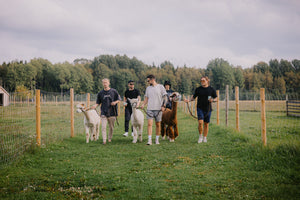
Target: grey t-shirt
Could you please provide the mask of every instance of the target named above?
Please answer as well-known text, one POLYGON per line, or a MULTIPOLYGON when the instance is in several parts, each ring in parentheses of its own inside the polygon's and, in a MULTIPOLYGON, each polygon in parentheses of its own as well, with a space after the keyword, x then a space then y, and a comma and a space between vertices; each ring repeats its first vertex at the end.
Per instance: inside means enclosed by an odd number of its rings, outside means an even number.
POLYGON ((147 109, 150 110, 160 110, 162 106, 163 102, 163 96, 166 95, 167 95, 167 93, 163 85, 159 84, 158 84, 154 86, 149 86, 146 88, 145 97, 149 98, 148 99, 148 105, 147 109))

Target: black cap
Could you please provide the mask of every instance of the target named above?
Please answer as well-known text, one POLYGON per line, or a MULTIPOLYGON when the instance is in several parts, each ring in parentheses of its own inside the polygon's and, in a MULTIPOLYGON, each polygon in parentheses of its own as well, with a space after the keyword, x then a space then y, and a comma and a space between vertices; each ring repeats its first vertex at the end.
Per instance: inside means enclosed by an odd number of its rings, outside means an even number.
POLYGON ((135 82, 133 80, 129 80, 128 83, 130 83, 135 82))
POLYGON ((170 81, 165 81, 164 83, 164 87, 165 85, 169 85, 171 88, 171 84, 170 81))

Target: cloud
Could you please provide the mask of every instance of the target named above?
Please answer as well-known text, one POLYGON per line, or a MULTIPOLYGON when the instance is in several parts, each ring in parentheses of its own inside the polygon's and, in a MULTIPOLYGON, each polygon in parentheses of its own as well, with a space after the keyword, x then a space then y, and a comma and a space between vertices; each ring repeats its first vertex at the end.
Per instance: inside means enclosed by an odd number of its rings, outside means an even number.
POLYGON ((165 0, 161 1, 131 0, 127 1, 115 0, 108 1, 102 0, 73 1, 45 0, 40 1, 34 0, 23 1, 19 0, 0 1, 0 41, 2 45, 0 49, 0 62, 8 62, 15 59, 26 60, 36 57, 42 57, 53 62, 72 61, 77 58, 92 58, 102 54, 125 54, 130 57, 134 56, 148 64, 154 63, 158 65, 166 60, 170 61, 176 66, 205 67, 210 60, 218 57, 222 57, 234 65, 240 65, 244 67, 250 67, 262 60, 268 62, 271 58, 299 59, 300 51, 299 37, 300 33, 300 6, 298 1, 285 1, 281 0, 271 1, 238 1, 233 0, 229 1, 165 0))

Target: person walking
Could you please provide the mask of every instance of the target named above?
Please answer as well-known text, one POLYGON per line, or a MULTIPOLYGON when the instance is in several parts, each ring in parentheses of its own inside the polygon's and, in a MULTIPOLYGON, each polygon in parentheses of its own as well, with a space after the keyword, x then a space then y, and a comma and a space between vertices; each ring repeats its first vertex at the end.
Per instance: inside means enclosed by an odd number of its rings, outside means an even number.
POLYGON ((103 144, 106 144, 107 137, 106 128, 108 122, 109 126, 108 142, 111 142, 113 134, 114 124, 116 120, 116 118, 118 114, 117 105, 120 101, 121 99, 116 89, 110 88, 110 80, 106 78, 105 77, 102 81, 102 82, 104 89, 99 92, 97 96, 96 104, 91 107, 92 109, 96 109, 101 103, 101 113, 100 115, 102 127, 102 132, 103 144))
POLYGON ((170 99, 170 95, 174 92, 171 88, 171 84, 170 81, 165 81, 164 84, 164 86, 166 90, 168 97, 168 101, 166 105, 166 108, 172 109, 172 103, 170 99))
MULTIPOLYGON (((128 88, 125 92, 124 98, 125 114, 125 133, 122 135, 125 137, 129 136, 128 135, 129 126, 129 122, 131 118, 132 112, 132 108, 130 103, 128 99, 131 99, 138 98, 138 101, 137 106, 138 108, 141 101, 140 91, 139 90, 134 88, 134 82, 133 80, 129 80, 128 83, 128 88)), ((133 127, 131 127, 132 133, 132 137, 133 135, 133 127)))
POLYGON ((157 83, 154 75, 148 75, 147 78, 147 82, 151 85, 146 88, 145 97, 143 104, 141 106, 142 110, 147 104, 147 114, 146 112, 148 124, 147 128, 148 136, 148 140, 147 145, 152 145, 152 131, 153 119, 155 119, 156 131, 156 135, 155 144, 159 144, 159 139, 161 124, 162 117, 162 113, 165 109, 167 101, 167 93, 163 85, 157 83))
POLYGON ((197 88, 196 89, 191 99, 189 100, 185 99, 184 102, 194 101, 197 96, 197 106, 198 126, 199 136, 198 143, 207 142, 207 138, 209 127, 210 120, 212 109, 211 103, 217 98, 216 91, 214 88, 209 85, 209 77, 205 76, 201 78, 201 86, 197 88), (203 123, 204 125, 204 131, 203 128, 203 123))

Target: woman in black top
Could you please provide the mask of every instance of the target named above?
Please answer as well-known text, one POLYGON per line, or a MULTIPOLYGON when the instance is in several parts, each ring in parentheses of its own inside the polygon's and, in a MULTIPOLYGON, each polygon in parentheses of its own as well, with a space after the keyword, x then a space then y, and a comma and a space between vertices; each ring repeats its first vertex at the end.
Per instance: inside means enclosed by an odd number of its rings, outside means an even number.
MULTIPOLYGON (((209 127, 210 118, 212 109, 211 104, 216 98, 217 97, 216 92, 216 91, 213 87, 209 86, 209 77, 205 76, 201 78, 201 86, 197 88, 196 89, 190 101, 194 101, 197 96, 197 106, 198 126, 199 136, 198 143, 207 142, 207 138, 209 127), (203 129, 203 122, 204 124, 204 132, 203 129)), ((189 102, 189 100, 185 99, 184 102, 189 102)))

